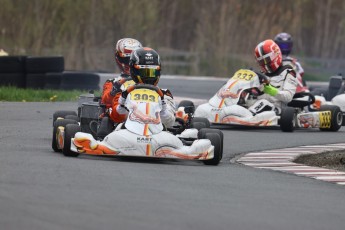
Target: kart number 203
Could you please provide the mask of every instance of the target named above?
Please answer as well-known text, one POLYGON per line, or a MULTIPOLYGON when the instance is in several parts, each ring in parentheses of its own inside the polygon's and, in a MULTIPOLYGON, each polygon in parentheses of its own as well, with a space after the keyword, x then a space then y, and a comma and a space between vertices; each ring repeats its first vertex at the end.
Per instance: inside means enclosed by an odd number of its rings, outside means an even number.
POLYGON ((255 73, 251 71, 245 70, 240 70, 236 72, 232 78, 236 80, 236 79, 238 80, 251 81, 252 79, 255 75, 255 73))

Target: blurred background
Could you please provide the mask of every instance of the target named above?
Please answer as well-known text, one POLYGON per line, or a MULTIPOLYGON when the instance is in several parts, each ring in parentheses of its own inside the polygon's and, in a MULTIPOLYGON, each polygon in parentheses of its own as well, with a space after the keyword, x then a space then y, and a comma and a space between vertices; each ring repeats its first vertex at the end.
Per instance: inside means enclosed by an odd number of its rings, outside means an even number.
POLYGON ((305 70, 305 80, 328 80, 329 76, 345 71, 345 1, 341 0, 221 0, 72 0, 0 0, 0 47, 11 55, 64 55, 66 70, 86 70, 110 72, 118 72, 114 60, 114 47, 117 40, 124 37, 136 38, 145 46, 152 47, 160 53, 163 64, 163 74, 192 75, 230 77, 238 68, 249 67, 256 67, 253 56, 253 50, 260 41, 270 38, 281 32, 288 32, 293 36, 294 46, 292 55, 298 58, 305 70))

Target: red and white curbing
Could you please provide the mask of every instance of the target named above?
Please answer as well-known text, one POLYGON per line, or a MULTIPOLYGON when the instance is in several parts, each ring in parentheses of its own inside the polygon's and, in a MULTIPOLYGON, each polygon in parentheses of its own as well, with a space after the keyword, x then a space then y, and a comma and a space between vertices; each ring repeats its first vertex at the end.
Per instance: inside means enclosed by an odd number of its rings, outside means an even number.
POLYGON ((317 167, 308 166, 292 162, 298 157, 302 155, 311 154, 316 154, 324 152, 339 150, 345 150, 345 143, 340 143, 338 144, 319 145, 309 146, 304 146, 292 148, 277 149, 273 150, 268 150, 260 152, 255 152, 249 153, 242 157, 237 160, 237 162, 242 164, 256 168, 267 169, 284 172, 306 177, 313 178, 319 180, 335 183, 341 185, 345 185, 345 172, 329 169, 317 167))

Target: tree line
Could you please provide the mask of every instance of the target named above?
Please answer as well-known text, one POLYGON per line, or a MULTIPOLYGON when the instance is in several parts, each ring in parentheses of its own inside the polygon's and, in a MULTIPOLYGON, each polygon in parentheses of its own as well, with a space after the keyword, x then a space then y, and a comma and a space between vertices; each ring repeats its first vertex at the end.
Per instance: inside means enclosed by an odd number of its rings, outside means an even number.
MULTIPOLYGON (((339 0, 228 0, 72 0, 0 0, 0 46, 11 54, 22 55, 55 55, 59 54, 64 55, 67 69, 114 70, 114 47, 117 40, 124 37, 131 37, 140 40, 143 45, 151 47, 164 54, 161 60, 173 60, 168 54, 178 50, 190 54, 179 59, 191 63, 186 74, 224 76, 234 69, 244 66, 253 64, 253 51, 256 45, 261 41, 268 38, 273 38, 278 33, 283 31, 292 34, 294 41, 294 54, 303 57, 314 57, 332 59, 342 59, 345 55, 345 1, 339 0)), ((178 68, 185 68, 177 65, 175 70, 178 74, 178 68)))

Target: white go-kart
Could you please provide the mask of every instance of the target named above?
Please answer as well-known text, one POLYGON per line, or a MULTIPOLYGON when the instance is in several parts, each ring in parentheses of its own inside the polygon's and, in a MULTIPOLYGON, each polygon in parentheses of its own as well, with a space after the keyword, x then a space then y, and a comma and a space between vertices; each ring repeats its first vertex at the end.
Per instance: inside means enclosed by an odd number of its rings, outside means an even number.
MULTIPOLYGON (((311 108, 315 101, 315 97, 311 93, 305 92, 296 94, 291 102, 284 106, 281 111, 273 109, 267 111, 263 108, 261 112, 254 114, 249 110, 248 101, 254 101, 257 96, 263 93, 260 90, 263 84, 269 83, 269 79, 264 75, 248 69, 239 69, 228 81, 208 102, 197 107, 194 116, 207 118, 213 125, 236 125, 258 127, 279 126, 283 132, 291 132, 296 128, 318 128, 323 131, 337 131, 341 128, 343 116, 339 107, 334 105, 325 105, 316 110, 311 108)), ((264 108, 269 102, 263 99, 256 101, 256 106, 264 108)))

